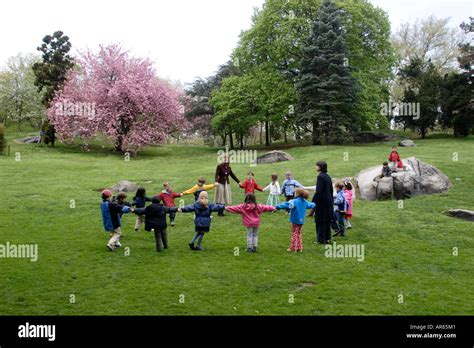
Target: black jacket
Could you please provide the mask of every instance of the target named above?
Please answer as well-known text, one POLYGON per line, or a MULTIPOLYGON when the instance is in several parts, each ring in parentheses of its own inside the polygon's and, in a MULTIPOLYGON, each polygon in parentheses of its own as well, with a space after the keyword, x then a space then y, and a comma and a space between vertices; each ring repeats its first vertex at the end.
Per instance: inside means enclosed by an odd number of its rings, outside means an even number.
POLYGON ((333 189, 332 180, 330 176, 326 173, 321 172, 317 177, 316 190, 315 194, 312 201, 316 204, 315 211, 315 219, 316 223, 326 223, 330 222, 334 220, 334 204, 333 189))
POLYGON ((124 213, 129 213, 130 211, 130 207, 124 204, 119 204, 117 201, 113 200, 113 201, 109 203, 109 207, 110 215, 113 227, 113 229, 118 229, 116 228, 121 227, 121 218, 124 213))
POLYGON ((145 215, 145 231, 151 231, 152 229, 157 230, 161 230, 166 229, 167 225, 166 219, 166 215, 173 212, 177 212, 177 207, 166 207, 161 204, 154 203, 144 208, 140 208, 135 210, 135 214, 140 215, 145 215))

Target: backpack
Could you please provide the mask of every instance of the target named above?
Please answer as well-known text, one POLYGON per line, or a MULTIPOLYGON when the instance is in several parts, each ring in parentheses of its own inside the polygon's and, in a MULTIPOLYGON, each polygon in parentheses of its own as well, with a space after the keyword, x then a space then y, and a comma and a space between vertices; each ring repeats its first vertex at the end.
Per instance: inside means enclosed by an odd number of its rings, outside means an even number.
POLYGON ((114 229, 113 227, 112 220, 109 207, 109 201, 103 201, 101 204, 101 206, 102 220, 105 231, 109 232, 113 230, 114 229))

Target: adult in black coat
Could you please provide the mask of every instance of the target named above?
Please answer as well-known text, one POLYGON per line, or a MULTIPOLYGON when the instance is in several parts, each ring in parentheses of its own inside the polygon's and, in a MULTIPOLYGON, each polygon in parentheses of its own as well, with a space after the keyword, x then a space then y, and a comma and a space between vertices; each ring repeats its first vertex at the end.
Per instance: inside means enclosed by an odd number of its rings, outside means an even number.
POLYGON ((164 250, 168 248, 167 231, 166 214, 174 213, 178 212, 176 207, 165 207, 161 202, 160 197, 156 196, 152 198, 152 204, 145 208, 141 208, 135 209, 134 213, 138 215, 145 215, 145 230, 150 231, 154 230, 156 245, 156 250, 161 253, 163 243, 164 250))
POLYGON ((316 204, 315 211, 315 218, 316 228, 317 242, 321 244, 329 243, 331 239, 331 224, 334 219, 334 203, 332 179, 327 173, 327 163, 324 161, 318 161, 316 164, 316 170, 319 174, 317 178, 315 193, 312 200, 316 204))

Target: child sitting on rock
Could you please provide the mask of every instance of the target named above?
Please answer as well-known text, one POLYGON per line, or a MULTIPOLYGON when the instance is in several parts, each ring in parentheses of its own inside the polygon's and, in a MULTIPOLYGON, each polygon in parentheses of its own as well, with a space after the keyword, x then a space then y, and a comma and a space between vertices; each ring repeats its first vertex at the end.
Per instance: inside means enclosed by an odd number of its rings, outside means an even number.
POLYGON ((392 150, 388 158, 390 165, 389 165, 391 170, 395 171, 398 169, 403 169, 403 163, 395 145, 394 147, 393 145, 392 150))

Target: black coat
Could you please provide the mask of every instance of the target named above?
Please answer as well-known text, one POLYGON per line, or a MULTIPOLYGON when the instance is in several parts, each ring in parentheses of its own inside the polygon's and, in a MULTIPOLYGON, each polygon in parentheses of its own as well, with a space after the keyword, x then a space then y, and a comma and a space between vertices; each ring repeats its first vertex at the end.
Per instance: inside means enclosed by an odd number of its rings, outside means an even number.
POLYGON ((332 180, 330 176, 326 173, 321 172, 317 178, 316 187, 316 191, 312 201, 316 204, 315 213, 315 219, 316 223, 326 223, 330 222, 334 220, 334 204, 333 189, 332 180))
POLYGON ((145 215, 145 231, 151 231, 152 229, 157 230, 162 230, 166 229, 167 225, 166 220, 166 214, 177 211, 177 207, 165 207, 161 204, 154 203, 150 205, 145 208, 140 208, 135 210, 135 214, 140 215, 145 215))

